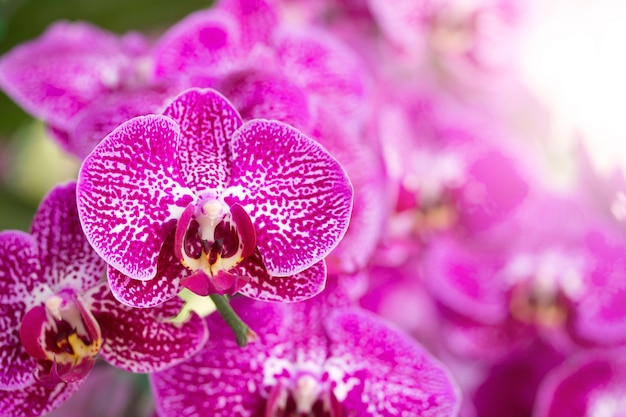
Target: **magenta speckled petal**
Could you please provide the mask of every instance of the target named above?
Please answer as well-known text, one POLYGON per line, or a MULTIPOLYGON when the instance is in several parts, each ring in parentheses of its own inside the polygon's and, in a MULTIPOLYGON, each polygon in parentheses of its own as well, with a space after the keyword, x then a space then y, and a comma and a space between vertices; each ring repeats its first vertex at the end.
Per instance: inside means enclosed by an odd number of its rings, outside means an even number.
POLYGON ((247 297, 262 301, 289 302, 299 302, 310 298, 320 293, 325 288, 327 272, 326 266, 324 261, 319 261, 309 268, 295 275, 280 277, 270 276, 265 269, 261 258, 257 250, 255 253, 244 260, 229 272, 231 273, 250 277, 250 281, 239 292, 247 297))
POLYGON ((348 393, 342 403, 346 410, 359 410, 358 416, 394 417, 400 415, 405 411, 410 410, 410 415, 425 415, 443 417, 455 416, 458 408, 459 393, 448 372, 423 348, 408 336, 393 330, 381 320, 372 314, 356 310, 337 311, 327 322, 326 331, 331 342, 330 347, 331 361, 346 372, 346 376, 355 380, 356 384, 348 393))
POLYGON ((19 331, 21 319, 26 309, 26 304, 19 302, 14 302, 10 304, 6 304, 3 302, 0 306, 0 313, 3 318, 0 322, 0 390, 5 389, 13 390, 22 388, 35 382, 36 361, 30 357, 21 344, 19 331))
POLYGON ((38 417, 43 415, 59 406, 64 402, 78 390, 83 382, 68 383, 70 384, 63 383, 52 385, 41 383, 36 383, 23 389, 9 392, 4 392, 0 391, 0 414, 4 417, 38 417))
POLYGON ((181 132, 177 154, 181 175, 186 184, 199 196, 211 189, 222 189, 227 185, 230 178, 231 166, 231 154, 230 143, 232 135, 242 124, 241 118, 229 102, 220 94, 213 90, 202 90, 192 89, 181 94, 165 109, 164 115, 173 119, 178 123, 181 132))
POLYGON ((34 373, 36 368, 36 363, 24 350, 20 341, 19 328, 23 317, 27 309, 33 304, 37 296, 48 296, 49 288, 38 281, 42 276, 38 256, 37 244, 31 236, 21 231, 2 231, 0 235, 0 318, 0 383, 0 389, 18 389, 31 384, 35 381, 34 373))
POLYGON ((122 303, 132 307, 143 308, 153 307, 166 301, 176 296, 182 288, 180 284, 181 279, 190 273, 178 260, 175 256, 173 246, 174 238, 170 235, 164 242, 158 262, 156 275, 153 279, 145 281, 133 279, 125 275, 111 267, 108 268, 107 273, 109 283, 112 292, 116 299, 122 303))
POLYGON ((263 364, 273 351, 279 354, 283 342, 287 336, 283 323, 286 318, 280 304, 266 303, 252 303, 247 299, 232 300, 233 307, 245 322, 251 325, 260 338, 257 342, 249 344, 244 348, 239 348, 236 344, 231 331, 223 322, 222 318, 216 314, 209 316, 207 320, 211 333, 211 337, 201 352, 187 361, 169 370, 150 375, 159 417, 201 417, 206 415, 206 410, 211 410, 212 417, 229 417, 241 415, 262 415, 263 403, 260 390, 263 389, 263 364))
POLYGON ((209 336, 205 321, 196 315, 192 315, 189 320, 182 325, 172 323, 168 320, 175 317, 183 306, 183 301, 177 298, 153 308, 132 308, 119 303, 113 296, 106 285, 102 284, 87 294, 92 312, 102 329, 103 344, 99 353, 102 358, 117 367, 136 373, 143 373, 159 371, 179 363, 193 355, 201 349, 209 336))
POLYGON ((4 56, 0 62, 0 87, 26 110, 36 117, 40 118, 64 130, 70 126, 72 117, 91 101, 117 87, 125 75, 131 69, 132 60, 125 51, 122 42, 114 35, 86 23, 58 22, 48 28, 40 38, 20 45, 4 56))
POLYGON ((42 276, 37 242, 32 236, 24 232, 15 230, 0 231, 0 303, 7 304, 15 301, 28 302, 37 298, 44 289, 48 290, 46 281, 42 276))
POLYGON ((271 275, 280 276, 292 275, 302 271, 326 256, 338 243, 346 231, 352 207, 352 187, 340 164, 316 142, 290 126, 277 122, 262 120, 254 120, 245 123, 233 138, 233 163, 231 187, 225 192, 225 199, 232 197, 239 201, 250 215, 256 228, 257 244, 267 270, 271 275))
POLYGON ((106 264, 94 251, 86 240, 79 221, 76 204, 76 183, 73 181, 66 184, 57 186, 52 189, 42 201, 34 217, 31 227, 31 233, 38 243, 41 263, 47 284, 55 291, 65 288, 72 288, 80 293, 90 288, 104 277, 106 264))
POLYGON ((123 124, 105 138, 85 160, 79 174, 77 189, 78 197, 78 210, 82 225, 88 240, 105 261, 124 274, 137 279, 150 279, 155 276, 161 247, 183 209, 194 199, 180 178, 176 158, 176 151, 179 134, 179 126, 168 117, 154 115, 137 117, 123 124))
POLYGON ((323 296, 300 303, 289 304, 263 303, 245 299, 233 300, 233 307, 261 338, 244 349, 237 349, 219 316, 209 316, 208 323, 213 332, 210 340, 200 354, 188 361, 165 372, 152 375, 152 384, 159 415, 163 417, 200 417, 210 408, 214 417, 279 415, 272 411, 286 406, 276 398, 279 393, 289 396, 306 412, 314 401, 331 397, 330 405, 346 416, 397 416, 419 411, 437 417, 452 417, 457 409, 458 394, 446 371, 414 340, 390 328, 375 316, 353 309, 333 310, 333 306, 344 305, 343 294, 336 292, 327 297, 323 296))
POLYGON ((239 48, 241 40, 241 33, 239 25, 231 15, 222 11, 212 9, 197 12, 190 15, 169 29, 159 40, 155 46, 153 54, 154 62, 154 76, 158 79, 178 78, 187 76, 192 77, 199 72, 209 78, 223 75, 233 69, 233 65, 241 59, 243 51, 239 48))
MULTIPOLYGON (((147 308, 156 306, 176 296, 181 289, 179 275, 174 278, 164 275, 158 275, 153 279, 145 281, 133 279, 110 267, 107 273, 109 284, 116 299, 120 302, 131 307, 142 308, 147 308)), ((188 273, 183 266, 177 263, 180 267, 180 274, 186 276, 188 273)))

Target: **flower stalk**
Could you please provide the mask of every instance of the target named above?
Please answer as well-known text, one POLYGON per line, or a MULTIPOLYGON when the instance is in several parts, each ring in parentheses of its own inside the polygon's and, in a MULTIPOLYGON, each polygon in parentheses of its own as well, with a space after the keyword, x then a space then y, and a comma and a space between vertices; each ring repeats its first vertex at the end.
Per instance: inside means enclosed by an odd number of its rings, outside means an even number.
POLYGON ((217 294, 211 294, 209 296, 215 305, 217 310, 235 334, 237 345, 244 348, 249 342, 254 342, 258 337, 256 333, 246 325, 232 308, 228 299, 226 296, 217 294))

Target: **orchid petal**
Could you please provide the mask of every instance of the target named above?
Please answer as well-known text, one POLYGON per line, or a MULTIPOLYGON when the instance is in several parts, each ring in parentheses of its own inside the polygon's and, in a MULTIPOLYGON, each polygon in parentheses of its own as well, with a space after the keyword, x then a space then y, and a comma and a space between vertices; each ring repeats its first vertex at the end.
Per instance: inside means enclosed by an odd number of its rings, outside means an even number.
POLYGON ((459 207, 460 220, 467 229, 474 232, 479 232, 489 228, 496 223, 508 219, 514 211, 524 200, 529 192, 529 185, 523 175, 517 162, 512 158, 498 151, 491 151, 482 155, 467 168, 467 181, 458 194, 457 203, 459 207), (499 175, 493 175, 495 171, 499 175))
POLYGON ((98 254, 116 269, 132 278, 145 280, 155 277, 160 249, 165 239, 172 230, 183 209, 192 201, 193 197, 180 178, 175 156, 179 131, 178 125, 166 116, 139 116, 123 124, 104 139, 85 160, 79 174, 77 189, 79 215, 87 238, 98 254))
POLYGON ((31 227, 31 234, 38 241, 43 274, 50 288, 55 291, 65 288, 72 288, 80 293, 93 286, 104 277, 106 264, 93 250, 84 236, 79 220, 76 205, 76 183, 72 181, 66 184, 55 187, 42 201, 33 219, 31 227))
POLYGON ((0 313, 3 318, 0 322, 0 370, 0 390, 4 389, 9 390, 21 389, 35 382, 36 361, 29 355, 23 347, 20 340, 20 318, 27 307, 22 303, 15 302, 12 304, 0 304, 0 313))
POLYGON ((59 22, 49 27, 41 37, 17 47, 2 58, 0 62, 0 87, 10 96, 30 113, 65 131, 70 125, 72 117, 93 100, 118 86, 131 69, 132 60, 125 50, 123 43, 115 36, 86 23, 59 22))
POLYGON ((280 121, 302 130, 308 129, 311 123, 312 111, 308 97, 302 88, 296 85, 284 75, 256 67, 252 67, 242 71, 234 72, 220 80, 216 88, 228 98, 239 112, 245 121, 256 118, 263 118, 280 121))
POLYGON ((379 318, 363 311, 354 309, 336 311, 327 322, 326 331, 330 341, 331 364, 345 372, 345 378, 355 379, 356 385, 347 392, 334 391, 346 410, 359 410, 359 415, 364 416, 390 417, 401 415, 403 410, 411 410, 412 415, 455 416, 458 406, 459 392, 447 371, 423 348, 408 336, 391 329, 379 318))
POLYGON ((89 297, 91 310, 101 327, 103 343, 99 353, 102 358, 113 365, 131 372, 142 373, 160 371, 181 362, 195 354, 204 344, 209 336, 206 324, 200 317, 194 315, 181 326, 170 322, 182 308, 183 300, 173 299, 154 308, 144 309, 132 308, 118 303, 104 283, 90 291, 85 298, 89 297))
POLYGON ((275 29, 280 24, 279 20, 277 2, 269 0, 223 0, 218 3, 217 8, 226 11, 235 18, 241 28, 246 28, 242 32, 242 48, 248 49, 253 47, 256 43, 266 43, 275 29))
POLYGON ((169 29, 160 39, 154 48, 154 75, 157 80, 185 77, 192 77, 199 73, 206 77, 218 77, 232 70, 233 66, 240 60, 243 52, 240 48, 241 30, 238 24, 230 14, 214 9, 196 12, 190 15, 169 29))
POLYGON ((503 254, 487 250, 479 251, 464 245, 450 238, 441 238, 433 242, 424 257, 423 268, 428 288, 437 300, 454 311, 485 324, 494 324, 503 322, 509 314, 508 303, 506 296, 506 288, 501 277, 497 273, 503 264, 503 254))
POLYGON ((129 89, 117 90, 108 94, 100 99, 93 102, 87 106, 77 115, 65 141, 65 148, 82 160, 93 150, 98 143, 118 126, 133 117, 161 112, 174 89, 169 87, 150 85, 129 89))
POLYGON ((165 109, 164 115, 174 119, 180 127, 180 137, 177 152, 177 159, 180 165, 180 171, 184 181, 197 195, 201 195, 209 189, 223 189, 228 182, 231 170, 231 159, 230 140, 233 134, 242 124, 241 118, 229 102, 220 94, 213 90, 205 90, 191 89, 181 94, 165 109))
POLYGON ((331 272, 352 273, 366 266, 370 261, 377 246, 391 206, 392 197, 388 195, 387 178, 382 159, 372 144, 366 142, 359 136, 341 124, 327 109, 319 112, 313 136, 317 140, 336 158, 345 170, 354 188, 354 201, 350 224, 345 236, 326 260, 331 272))
POLYGON ((352 187, 339 163, 316 142, 289 126, 281 123, 263 120, 254 120, 245 123, 233 138, 233 162, 231 186, 225 193, 225 201, 231 198, 242 204, 252 219, 257 229, 257 244, 268 272, 276 276, 292 275, 303 271, 327 255, 339 242, 347 228, 352 207, 352 187))
POLYGON ((250 281, 239 292, 247 297, 261 301, 290 302, 297 302, 306 300, 320 293, 325 287, 327 274, 325 262, 319 261, 309 268, 299 273, 292 276, 277 277, 271 276, 266 271, 260 255, 257 250, 254 254, 246 258, 234 268, 230 272, 234 274, 250 277, 250 281))
POLYGON ((310 28, 304 29, 296 29, 290 28, 277 31, 273 38, 277 56, 282 60, 285 74, 293 83, 299 86, 315 99, 317 105, 324 108, 337 115, 345 124, 360 126, 365 120, 369 103, 369 79, 367 75, 367 67, 349 47, 341 43, 324 31, 310 28))
POLYGON ((626 242, 619 236, 615 236, 612 230, 602 231, 595 230, 585 236, 584 244, 589 254, 588 256, 593 266, 585 276, 573 306, 574 313, 571 319, 571 329, 576 336, 590 342, 602 345, 616 345, 626 341, 626 307, 623 302, 626 295, 626 277, 624 273, 626 269, 626 260, 625 254, 626 242))
POLYGON ((19 390, 6 392, 0 390, 0 415, 8 417, 38 417, 45 414, 59 406, 80 389, 81 382, 67 383, 61 383, 50 385, 43 383, 36 383, 19 390))
POLYGON ((14 302, 26 302, 37 299, 47 286, 47 282, 42 278, 39 249, 36 240, 30 235, 24 232, 15 230, 0 231, 0 303, 7 304, 14 302))
POLYGON ((181 279, 190 273, 176 258, 174 252, 173 243, 174 239, 170 236, 164 242, 157 265, 157 272, 155 278, 147 281, 134 279, 125 275, 111 266, 107 270, 108 281, 113 295, 120 302, 131 307, 144 308, 154 307, 176 296, 182 288, 180 284, 181 279))
POLYGON ((243 348, 237 346, 230 329, 219 315, 213 314, 206 319, 211 332, 211 337, 201 352, 182 364, 168 370, 150 375, 151 382, 159 416, 164 417, 201 417, 210 409, 213 417, 229 417, 235 415, 246 415, 261 412, 263 404, 260 391, 263 386, 263 364, 274 349, 280 349, 282 343, 287 337, 282 325, 286 318, 280 304, 264 303, 251 303, 246 299, 234 299, 232 305, 244 322, 248 323, 261 338, 243 348))
POLYGON ((623 358, 624 352, 623 348, 606 351, 586 351, 570 358, 547 375, 540 386, 533 415, 539 417, 580 417, 609 415, 618 416, 623 410, 624 402, 623 389, 626 379, 626 365, 623 358))
POLYGON ((50 290, 44 283, 39 281, 42 275, 39 262, 37 244, 31 236, 23 232, 17 231, 2 231, 0 235, 0 367, 0 389, 19 389, 32 384, 35 380, 36 363, 27 353, 22 346, 20 339, 20 326, 24 314, 29 307, 36 302, 37 297, 45 297, 50 290))

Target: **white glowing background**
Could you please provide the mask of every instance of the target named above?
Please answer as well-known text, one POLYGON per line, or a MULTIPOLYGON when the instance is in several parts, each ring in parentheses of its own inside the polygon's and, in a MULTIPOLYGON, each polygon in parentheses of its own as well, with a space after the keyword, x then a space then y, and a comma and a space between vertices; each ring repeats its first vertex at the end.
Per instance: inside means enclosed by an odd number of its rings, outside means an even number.
POLYGON ((523 39, 522 66, 530 85, 542 99, 550 105, 560 125, 581 133, 596 163, 603 169, 608 169, 616 164, 626 167, 626 0, 533 0, 528 27, 523 39))

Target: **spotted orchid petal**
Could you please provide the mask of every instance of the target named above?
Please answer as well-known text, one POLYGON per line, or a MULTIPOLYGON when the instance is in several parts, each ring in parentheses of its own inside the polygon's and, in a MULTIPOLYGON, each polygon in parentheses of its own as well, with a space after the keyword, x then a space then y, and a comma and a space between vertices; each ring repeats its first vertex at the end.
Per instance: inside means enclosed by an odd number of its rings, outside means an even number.
POLYGON ((192 78, 199 73, 209 78, 222 76, 236 66, 242 55, 242 51, 239 47, 241 43, 241 28, 231 14, 220 10, 212 9, 197 12, 190 15, 169 29, 159 40, 155 46, 153 54, 154 64, 154 75, 157 80, 181 77, 188 77, 192 78))
POLYGON ((254 254, 245 259, 234 268, 230 272, 237 275, 250 277, 249 283, 238 291, 247 297, 261 301, 290 302, 296 302, 303 301, 319 294, 324 288, 326 284, 327 269, 324 261, 319 261, 309 268, 293 276, 275 277, 268 274, 265 268, 260 255, 257 250, 254 254))
POLYGON ((112 295, 106 284, 101 284, 90 291, 85 297, 102 330, 103 344, 99 352, 100 356, 108 362, 120 368, 137 373, 155 372, 174 365, 190 357, 202 347, 208 338, 207 324, 199 317, 194 315, 182 325, 172 323, 171 319, 175 317, 182 307, 183 301, 177 298, 153 308, 132 308, 119 303, 112 295))
POLYGON ((170 236, 164 242, 158 262, 157 267, 157 278, 145 281, 133 279, 125 275, 109 266, 107 273, 109 285, 112 293, 117 300, 124 304, 132 307, 143 308, 153 307, 162 303, 174 297, 181 291, 180 279, 188 274, 188 272, 175 256, 174 247, 174 239, 170 236))
POLYGON ((52 290, 56 291, 65 288, 72 288, 80 293, 93 286, 104 277, 106 265, 102 259, 95 253, 85 238, 79 220, 76 205, 76 183, 72 181, 66 184, 55 187, 42 201, 33 219, 31 226, 31 234, 38 242, 41 263, 46 282, 52 290))
POLYGON ((26 387, 35 381, 35 376, 36 363, 23 348, 20 339, 20 326, 24 313, 37 296, 47 294, 50 290, 44 284, 39 282, 41 275, 41 267, 38 259, 39 254, 36 241, 28 234, 18 231, 2 231, 0 235, 0 315, 0 367, 0 389, 12 390, 26 387))
POLYGON ((153 278, 157 271, 159 253, 167 236, 175 227, 176 220, 193 198, 180 176, 175 155, 180 132, 177 124, 167 117, 153 115, 134 118, 120 126, 103 140, 85 160, 80 171, 77 186, 79 215, 87 238, 98 254, 115 269, 135 279, 145 280, 153 278))
POLYGON ((289 396, 304 415, 321 415, 319 407, 332 408, 330 415, 396 416, 410 410, 428 411, 434 416, 453 416, 456 411, 458 396, 447 372, 411 339, 396 332, 374 317, 354 309, 331 310, 327 301, 317 299, 293 304, 260 303, 245 299, 232 300, 234 308, 241 312, 242 319, 263 336, 260 340, 247 346, 244 354, 236 351, 234 342, 214 316, 208 317, 209 325, 214 331, 211 339, 198 356, 174 368, 151 376, 158 412, 163 417, 175 416, 198 417, 210 406, 214 416, 245 415, 273 415, 289 406, 285 401, 289 396), (387 387, 383 380, 388 380, 392 383, 387 387), (320 414, 311 413, 315 409, 319 410, 320 414), (366 342, 359 341, 361 334, 366 342), (232 394, 224 397, 224 391, 232 394))
POLYGON ((339 310, 327 322, 326 331, 330 341, 330 356, 335 365, 355 380, 342 403, 346 410, 360 410, 359 416, 388 417, 402 415, 404 410, 410 410, 413 415, 453 416, 457 414, 459 393, 448 372, 419 345, 408 336, 392 330, 376 316, 357 310, 339 310))
POLYGON ((338 162, 316 142, 289 126, 281 123, 263 120, 254 120, 245 123, 233 136, 233 163, 231 184, 225 193, 225 200, 232 199, 239 202, 247 211, 256 227, 257 244, 267 270, 271 275, 280 276, 292 275, 301 272, 323 258, 335 247, 347 228, 352 207, 352 189, 350 183, 338 162))
POLYGON ((59 406, 80 389, 81 382, 75 382, 73 383, 61 383, 49 385, 44 383, 35 383, 23 389, 8 392, 4 391, 0 391, 0 415, 4 417, 37 417, 43 415, 59 406))
POLYGON ((0 87, 27 111, 60 129, 65 130, 70 127, 72 118, 86 105, 101 95, 119 86, 122 80, 131 69, 132 59, 122 40, 113 35, 86 23, 59 22, 49 27, 41 37, 17 47, 0 60, 0 87))
POLYGON ((173 276, 157 273, 158 278, 145 281, 133 279, 110 267, 107 272, 108 280, 112 292, 115 298, 121 303, 131 307, 142 308, 149 308, 160 304, 174 297, 181 290, 180 281, 180 276, 187 275, 185 268, 177 262, 169 265, 176 267, 176 271, 172 268, 173 276))
POLYGON ((230 140, 233 134, 242 124, 241 119, 237 112, 225 98, 214 90, 197 90, 193 89, 185 92, 178 97, 165 109, 164 114, 177 122, 180 127, 180 138, 177 150, 177 157, 183 182, 193 190, 196 195, 201 196, 209 190, 223 189, 230 178, 232 161, 231 157, 230 140))
POLYGON ((208 325, 211 330, 211 337, 201 352, 182 364, 163 372, 155 373, 150 376, 159 416, 164 417, 200 417, 210 408, 214 417, 224 417, 261 413, 263 405, 259 400, 258 390, 263 386, 263 376, 261 370, 272 349, 279 347, 287 337, 283 325, 287 318, 279 305, 271 303, 250 303, 245 299, 232 300, 232 305, 244 322, 253 326, 253 330, 262 337, 260 341, 248 344, 245 348, 239 348, 232 336, 232 331, 223 324, 223 318, 214 314, 207 318, 208 325), (237 395, 223 395, 226 391, 237 395))

